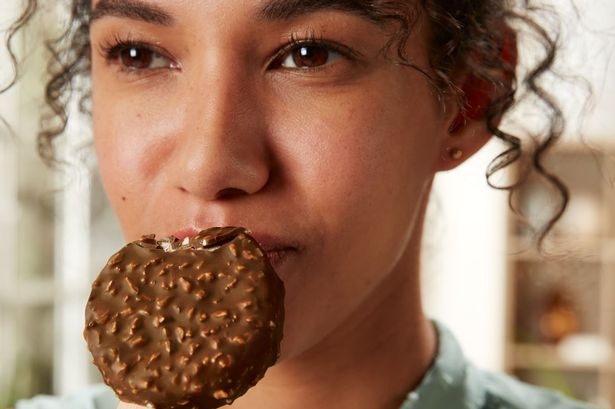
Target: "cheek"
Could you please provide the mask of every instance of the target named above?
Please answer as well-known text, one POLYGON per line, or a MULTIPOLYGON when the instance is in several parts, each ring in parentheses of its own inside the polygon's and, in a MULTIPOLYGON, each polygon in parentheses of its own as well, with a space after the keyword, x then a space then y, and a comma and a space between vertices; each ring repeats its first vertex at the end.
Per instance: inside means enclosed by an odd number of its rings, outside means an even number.
MULTIPOLYGON (((331 258, 336 254, 345 253, 344 267, 338 271, 365 271, 364 275, 352 277, 358 293, 364 288, 369 288, 391 269, 405 248, 410 232, 414 227, 416 210, 420 203, 425 185, 432 177, 432 158, 437 154, 431 127, 434 117, 421 112, 407 113, 392 109, 385 111, 380 108, 383 104, 376 103, 371 106, 363 105, 346 111, 346 116, 330 117, 328 124, 320 124, 328 143, 324 142, 313 160, 315 165, 309 168, 316 195, 308 200, 318 206, 317 210, 332 237, 342 238, 331 246, 331 258), (378 238, 378 243, 367 238, 378 238)), ((349 282, 346 277, 341 277, 343 282, 349 282)))
POLYGON ((181 115, 185 110, 179 109, 172 111, 156 101, 165 101, 159 97, 133 96, 122 96, 121 91, 98 86, 93 82, 92 111, 94 134, 94 139, 101 177, 108 196, 121 221, 131 219, 142 210, 143 203, 147 203, 156 193, 155 187, 161 174, 159 169, 165 165, 165 160, 174 147, 175 140, 173 136, 178 134, 184 121, 181 115))
MULTIPOLYGON (((337 211, 345 213, 355 205, 367 206, 371 204, 380 208, 388 204, 385 200, 392 195, 397 199, 405 193, 418 191, 431 174, 433 164, 438 152, 438 125, 439 116, 434 104, 425 102, 416 92, 403 95, 398 92, 378 90, 368 94, 343 95, 313 104, 303 104, 301 110, 295 113, 287 111, 283 114, 285 126, 281 126, 285 139, 293 142, 286 149, 293 152, 293 159, 289 167, 296 166, 295 173, 309 186, 308 190, 322 199, 310 202, 329 208, 338 207, 337 211)), ((429 95, 426 89, 423 94, 429 95)))

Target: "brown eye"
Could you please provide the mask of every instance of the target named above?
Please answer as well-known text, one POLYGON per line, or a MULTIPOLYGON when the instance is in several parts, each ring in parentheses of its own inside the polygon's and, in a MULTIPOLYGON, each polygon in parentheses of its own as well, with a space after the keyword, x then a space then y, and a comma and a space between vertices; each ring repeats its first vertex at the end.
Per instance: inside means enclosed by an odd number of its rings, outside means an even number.
POLYGON ((310 46, 302 46, 297 49, 292 53, 293 61, 297 67, 315 67, 323 65, 327 63, 329 56, 329 51, 322 47, 310 46))
POLYGON ((120 51, 119 57, 121 64, 128 68, 139 69, 143 69, 150 68, 152 62, 154 58, 154 51, 146 49, 137 47, 128 47, 120 51))
POLYGON ((171 59, 158 52, 150 46, 146 45, 126 43, 120 43, 112 47, 104 52, 105 57, 108 61, 119 65, 124 69, 131 71, 141 71, 159 69, 176 69, 180 66, 171 59))
POLYGON ((282 60, 281 66, 285 68, 303 69, 307 69, 320 67, 330 63, 342 56, 337 52, 322 45, 311 44, 309 45, 301 45, 292 49, 282 60))

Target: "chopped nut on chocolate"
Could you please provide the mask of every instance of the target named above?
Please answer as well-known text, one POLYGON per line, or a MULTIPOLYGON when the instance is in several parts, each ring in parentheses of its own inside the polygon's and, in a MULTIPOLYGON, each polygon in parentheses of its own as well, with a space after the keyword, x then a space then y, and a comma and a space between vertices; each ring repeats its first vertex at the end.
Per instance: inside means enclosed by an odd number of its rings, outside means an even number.
POLYGON ((243 228, 212 228, 182 241, 172 236, 156 242, 154 235, 143 236, 141 240, 130 243, 113 256, 94 283, 86 309, 85 337, 94 360, 105 380, 122 400, 153 408, 213 409, 232 402, 262 378, 266 370, 277 361, 282 334, 284 312, 283 307, 284 287, 256 242, 243 228))

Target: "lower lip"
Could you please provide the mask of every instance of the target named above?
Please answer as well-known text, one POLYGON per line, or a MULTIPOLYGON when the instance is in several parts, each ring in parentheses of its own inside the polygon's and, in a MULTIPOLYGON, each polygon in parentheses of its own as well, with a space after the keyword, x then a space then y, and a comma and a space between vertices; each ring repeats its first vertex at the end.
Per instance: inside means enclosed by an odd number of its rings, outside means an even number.
POLYGON ((272 250, 266 252, 266 253, 270 262, 274 269, 278 269, 284 265, 288 260, 291 255, 296 253, 296 249, 292 248, 284 248, 286 249, 272 250))
POLYGON ((182 240, 187 237, 192 237, 198 234, 198 231, 194 229, 187 229, 171 234, 175 237, 180 240, 182 240))

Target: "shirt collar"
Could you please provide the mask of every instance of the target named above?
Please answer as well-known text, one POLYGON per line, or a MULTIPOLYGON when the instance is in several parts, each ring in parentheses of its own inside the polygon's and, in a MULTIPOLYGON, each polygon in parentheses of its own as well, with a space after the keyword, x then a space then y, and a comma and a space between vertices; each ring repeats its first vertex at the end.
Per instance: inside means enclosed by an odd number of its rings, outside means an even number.
POLYGON ((434 362, 417 388, 409 393, 400 409, 422 409, 441 408, 470 409, 476 407, 476 402, 480 402, 484 394, 477 382, 471 382, 468 372, 468 363, 457 341, 451 332, 441 323, 435 321, 433 322, 438 338, 438 351, 434 362))

